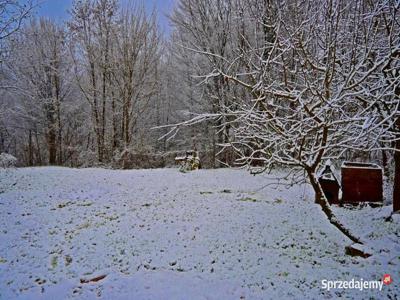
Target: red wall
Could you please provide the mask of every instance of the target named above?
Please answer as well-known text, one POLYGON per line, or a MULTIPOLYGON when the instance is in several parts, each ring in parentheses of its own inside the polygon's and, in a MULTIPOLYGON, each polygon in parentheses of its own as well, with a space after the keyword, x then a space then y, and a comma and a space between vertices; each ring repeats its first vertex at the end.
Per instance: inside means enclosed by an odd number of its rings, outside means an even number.
POLYGON ((343 197, 342 201, 347 203, 352 202, 383 202, 382 177, 382 170, 379 168, 360 168, 348 166, 342 166, 342 185, 343 197))

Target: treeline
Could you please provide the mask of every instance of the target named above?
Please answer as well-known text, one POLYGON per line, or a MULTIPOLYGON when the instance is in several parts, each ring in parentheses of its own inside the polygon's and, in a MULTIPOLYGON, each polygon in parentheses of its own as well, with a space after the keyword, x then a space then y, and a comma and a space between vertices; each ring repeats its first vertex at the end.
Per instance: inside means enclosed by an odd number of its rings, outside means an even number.
POLYGON ((182 125, 193 124, 206 120, 216 128, 215 142, 224 148, 222 161, 230 161, 233 148, 235 161, 243 164, 261 166, 260 171, 284 165, 314 175, 323 162, 329 159, 346 160, 375 161, 384 167, 385 174, 394 178, 395 149, 400 149, 399 138, 400 127, 399 108, 400 86, 400 3, 391 0, 371 1, 323 0, 319 1, 227 0, 193 0, 178 2, 171 18, 175 29, 172 37, 173 53, 179 53, 176 64, 184 68, 179 74, 188 86, 202 86, 201 92, 194 97, 201 100, 203 113, 182 125), (195 74, 188 77, 185 73, 195 74))
POLYGON ((101 163, 129 167, 125 161, 135 153, 163 153, 194 148, 200 151, 208 167, 237 163, 254 167, 260 172, 283 165, 307 174, 313 184, 318 168, 328 159, 340 160, 349 159, 375 161, 384 166, 386 175, 393 178, 395 173, 395 148, 399 149, 399 2, 389 0, 371 1, 323 0, 319 1, 227 0, 178 0, 170 17, 172 30, 169 37, 162 33, 157 24, 156 12, 148 14, 142 6, 135 4, 122 9, 116 0, 74 1, 68 21, 62 26, 46 19, 32 19, 7 41, 2 62, 2 111, 0 123, 0 151, 12 153, 26 165, 54 164, 75 166, 101 163), (175 127, 163 127, 157 130, 151 128, 166 124, 180 124, 175 127))
POLYGON ((168 42, 158 26, 156 11, 148 13, 143 5, 131 4, 122 8, 116 0, 91 0, 87 1, 74 1, 67 22, 60 24, 50 19, 33 17, 6 41, 2 41, 1 88, 0 150, 16 156, 22 165, 65 165, 74 166, 99 164, 112 164, 134 153, 149 153, 164 152, 173 148, 185 150, 186 137, 170 143, 159 139, 163 132, 150 129, 174 119, 174 105, 167 96, 168 80, 175 73, 168 60, 168 42))

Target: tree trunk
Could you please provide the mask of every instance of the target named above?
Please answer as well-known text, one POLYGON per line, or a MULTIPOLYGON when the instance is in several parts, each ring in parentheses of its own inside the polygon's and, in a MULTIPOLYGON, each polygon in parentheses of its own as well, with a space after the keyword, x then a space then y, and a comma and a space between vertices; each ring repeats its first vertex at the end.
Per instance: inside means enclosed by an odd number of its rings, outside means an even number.
POLYGON ((58 144, 56 148, 58 148, 58 165, 62 165, 63 161, 62 156, 63 156, 62 149, 62 133, 61 106, 61 99, 60 83, 60 79, 58 74, 56 74, 54 79, 55 89, 55 104, 57 123, 57 144, 58 144))
POLYGON ((40 145, 38 133, 37 128, 35 130, 35 135, 37 150, 37 159, 39 164, 42 165, 42 159, 40 145))
POLYGON ((315 203, 317 204, 321 204, 320 202, 322 201, 323 195, 322 189, 319 183, 317 178, 315 176, 314 172, 310 170, 311 171, 307 171, 308 177, 315 193, 315 203))
MULTIPOLYGON (((394 154, 395 168, 394 184, 393 191, 393 211, 399 211, 400 209, 400 140, 398 140, 397 139, 395 148, 396 150, 394 154)), ((397 131, 400 132, 400 118, 399 116, 396 123, 397 127, 397 131)))
POLYGON ((216 168, 216 152, 217 154, 216 147, 216 135, 214 127, 212 130, 212 168, 216 168))
POLYGON ((112 146, 113 152, 118 148, 118 135, 117 122, 116 111, 114 95, 112 92, 112 114, 113 132, 113 144, 112 142, 113 148, 112 146))
POLYGON ((63 156, 62 139, 62 133, 61 120, 61 116, 59 111, 58 114, 58 135, 57 139, 58 143, 58 164, 61 165, 63 164, 63 156))
POLYGON ((129 129, 130 123, 129 116, 128 101, 126 98, 124 102, 123 113, 123 130, 124 128, 123 135, 123 139, 125 148, 128 148, 129 146, 129 129))
POLYGON ((3 152, 5 152, 5 139, 2 131, 0 131, 0 153, 3 152))
POLYGON ((32 166, 33 164, 33 153, 32 136, 32 132, 33 131, 29 130, 29 134, 28 147, 28 162, 29 166, 32 166))
POLYGON ((387 154, 385 150, 380 151, 382 152, 382 162, 383 172, 386 177, 388 177, 390 175, 390 171, 388 165, 388 159, 387 154))
POLYGON ((95 68, 94 62, 90 62, 91 76, 91 82, 93 91, 93 98, 92 111, 94 116, 94 120, 95 130, 97 142, 98 157, 98 161, 101 162, 103 161, 103 147, 101 135, 100 121, 98 108, 97 93, 97 86, 95 68))
POLYGON ((107 72, 105 68, 102 75, 103 79, 102 86, 103 84, 102 91, 102 110, 101 129, 101 143, 103 151, 103 155, 104 157, 105 145, 105 139, 106 119, 106 97, 107 93, 106 86, 106 82, 107 72))
POLYGON ((49 164, 51 165, 55 165, 56 163, 57 152, 56 139, 56 134, 54 126, 54 124, 52 124, 48 130, 47 137, 48 146, 49 160, 49 164))
POLYGON ((310 182, 314 190, 315 194, 315 203, 319 204, 330 222, 333 225, 338 229, 346 236, 351 240, 356 243, 363 244, 361 240, 350 232, 336 217, 331 209, 327 199, 326 198, 318 181, 318 180, 313 172, 307 171, 310 182))

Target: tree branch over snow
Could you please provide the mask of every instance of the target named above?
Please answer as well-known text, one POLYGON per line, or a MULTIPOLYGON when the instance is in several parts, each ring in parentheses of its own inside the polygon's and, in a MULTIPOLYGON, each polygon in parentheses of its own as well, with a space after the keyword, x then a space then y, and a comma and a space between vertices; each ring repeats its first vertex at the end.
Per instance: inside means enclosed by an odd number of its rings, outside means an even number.
MULTIPOLYGON (((324 196, 316 174, 322 163, 329 158, 343 159, 344 154, 350 151, 394 150, 394 142, 400 140, 400 133, 394 129, 400 100, 395 91, 400 80, 399 71, 390 72, 394 77, 389 83, 384 76, 384 71, 394 58, 399 65, 398 53, 400 42, 400 28, 397 21, 400 17, 395 1, 331 1, 305 1, 301 6, 294 6, 287 2, 267 1, 263 4, 257 1, 231 3, 232 11, 241 14, 236 18, 232 16, 231 35, 238 38, 235 51, 221 54, 212 51, 213 44, 203 51, 201 45, 186 47, 197 55, 214 62, 211 72, 203 74, 205 84, 212 80, 226 81, 235 94, 228 102, 219 102, 218 113, 200 115, 172 127, 171 133, 176 134, 176 128, 192 125, 212 117, 222 120, 221 126, 228 123, 232 137, 221 146, 233 149, 237 156, 236 162, 263 172, 278 166, 283 166, 305 171, 315 193, 315 202, 321 205, 330 222, 356 243, 361 241, 349 232, 334 216, 324 196), (242 26, 235 21, 243 20, 242 26), (391 23, 389 32, 386 26, 391 23)), ((178 28, 183 22, 186 7, 182 6, 178 28)), ((190 31, 199 30, 194 22, 190 31)))

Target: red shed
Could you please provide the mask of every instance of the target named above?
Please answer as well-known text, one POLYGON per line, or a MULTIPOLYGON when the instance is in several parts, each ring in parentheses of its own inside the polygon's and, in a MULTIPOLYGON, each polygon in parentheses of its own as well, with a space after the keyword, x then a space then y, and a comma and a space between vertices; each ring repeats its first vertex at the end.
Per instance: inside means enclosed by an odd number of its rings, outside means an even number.
POLYGON ((383 202, 383 181, 382 168, 375 164, 367 163, 344 162, 341 169, 342 179, 342 190, 343 194, 342 201, 345 203, 370 202, 383 202))

